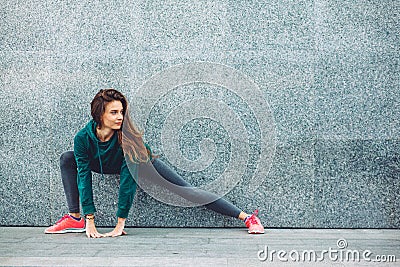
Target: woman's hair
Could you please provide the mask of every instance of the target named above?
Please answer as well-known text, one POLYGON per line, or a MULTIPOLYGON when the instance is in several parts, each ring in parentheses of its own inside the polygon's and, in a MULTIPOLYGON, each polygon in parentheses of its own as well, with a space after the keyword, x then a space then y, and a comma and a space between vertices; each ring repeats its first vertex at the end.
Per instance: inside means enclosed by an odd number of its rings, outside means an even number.
POLYGON ((129 159, 133 162, 144 162, 148 161, 149 157, 147 149, 144 144, 143 139, 143 132, 139 131, 131 119, 129 115, 128 108, 128 103, 124 95, 118 91, 114 89, 101 89, 94 97, 91 103, 91 113, 93 120, 97 123, 98 127, 102 127, 102 123, 101 118, 105 111, 105 108, 107 104, 113 101, 121 101, 123 108, 123 117, 124 115, 123 123, 121 129, 117 130, 118 136, 118 140, 125 154, 129 156, 129 159))

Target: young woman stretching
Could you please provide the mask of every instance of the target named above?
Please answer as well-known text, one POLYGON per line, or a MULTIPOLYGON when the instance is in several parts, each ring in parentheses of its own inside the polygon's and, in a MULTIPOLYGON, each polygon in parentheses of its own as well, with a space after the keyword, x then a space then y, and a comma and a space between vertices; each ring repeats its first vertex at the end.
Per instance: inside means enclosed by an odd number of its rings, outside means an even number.
POLYGON ((86 126, 77 133, 74 139, 74 151, 64 152, 60 158, 61 177, 69 209, 69 213, 65 215, 54 225, 47 228, 44 233, 86 232, 86 236, 95 238, 107 236, 116 237, 127 233, 124 230, 126 218, 132 205, 137 184, 138 169, 141 163, 150 164, 158 174, 152 175, 151 180, 156 176, 161 177, 157 183, 165 186, 172 191, 186 199, 200 203, 210 203, 204 206, 221 214, 244 220, 250 234, 264 233, 264 229, 257 215, 257 211, 250 216, 229 202, 205 191, 197 191, 179 175, 159 159, 153 157, 149 146, 143 142, 142 135, 136 128, 132 122, 127 111, 128 104, 126 99, 119 91, 112 89, 105 89, 98 92, 91 103, 91 114, 93 118, 86 126), (118 200, 117 223, 112 232, 102 234, 97 231, 94 220, 96 211, 93 199, 92 180, 92 171, 103 174, 120 174, 120 184, 118 200), (81 204, 86 223, 81 217, 79 204, 81 204), (124 123, 124 131, 121 130, 124 123), (174 185, 168 188, 168 184, 174 185), (212 200, 207 202, 207 198, 212 200))

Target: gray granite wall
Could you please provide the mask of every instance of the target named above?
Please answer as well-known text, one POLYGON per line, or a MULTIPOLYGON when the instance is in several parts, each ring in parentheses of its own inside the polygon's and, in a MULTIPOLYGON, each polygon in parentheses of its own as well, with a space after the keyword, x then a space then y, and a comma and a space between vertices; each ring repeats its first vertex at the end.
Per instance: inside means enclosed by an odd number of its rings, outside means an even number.
MULTIPOLYGON (((60 176, 59 157, 62 152, 73 148, 73 136, 90 119, 89 102, 99 89, 113 87, 125 93, 133 106, 134 116, 140 126, 145 128, 147 141, 164 160, 195 185, 220 190, 227 199, 248 212, 258 208, 267 227, 329 227, 348 228, 371 227, 399 228, 400 216, 399 67, 399 4, 395 1, 321 0, 285 1, 79 1, 27 1, 2 1, 0 5, 0 99, 1 111, 0 152, 0 225, 25 225, 46 226, 55 222, 67 209, 60 176)), ((211 212, 202 207, 178 207, 155 199, 156 195, 138 189, 128 222, 128 226, 243 226, 240 221, 211 212)), ((112 226, 115 222, 118 175, 107 175, 105 180, 95 173, 94 182, 99 225, 112 226)))

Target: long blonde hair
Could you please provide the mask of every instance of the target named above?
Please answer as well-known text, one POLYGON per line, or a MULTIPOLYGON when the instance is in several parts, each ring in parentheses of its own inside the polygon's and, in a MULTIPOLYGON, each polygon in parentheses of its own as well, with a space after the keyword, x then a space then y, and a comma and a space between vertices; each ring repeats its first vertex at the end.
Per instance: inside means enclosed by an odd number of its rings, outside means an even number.
POLYGON ((123 123, 121 129, 117 130, 118 138, 119 143, 125 155, 127 155, 132 162, 147 162, 149 159, 149 154, 147 149, 143 141, 143 132, 138 129, 133 122, 130 117, 128 109, 128 103, 124 95, 118 91, 114 89, 101 89, 96 95, 93 99, 91 103, 91 114, 95 122, 101 127, 101 118, 105 111, 105 107, 107 103, 114 101, 121 101, 123 108, 123 117, 124 115, 123 123))

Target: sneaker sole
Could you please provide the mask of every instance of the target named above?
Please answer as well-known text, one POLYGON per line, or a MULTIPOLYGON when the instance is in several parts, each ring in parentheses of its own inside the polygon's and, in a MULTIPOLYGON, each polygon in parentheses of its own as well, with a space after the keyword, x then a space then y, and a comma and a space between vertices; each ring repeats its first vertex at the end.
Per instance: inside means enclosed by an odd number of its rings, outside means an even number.
POLYGON ((58 231, 53 231, 55 232, 49 231, 45 231, 45 234, 56 234, 73 233, 82 233, 86 231, 86 229, 80 229, 72 228, 68 228, 70 229, 66 229, 58 231))
POLYGON ((249 234, 264 234, 264 231, 259 231, 256 230, 252 231, 248 231, 249 234))

